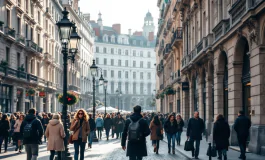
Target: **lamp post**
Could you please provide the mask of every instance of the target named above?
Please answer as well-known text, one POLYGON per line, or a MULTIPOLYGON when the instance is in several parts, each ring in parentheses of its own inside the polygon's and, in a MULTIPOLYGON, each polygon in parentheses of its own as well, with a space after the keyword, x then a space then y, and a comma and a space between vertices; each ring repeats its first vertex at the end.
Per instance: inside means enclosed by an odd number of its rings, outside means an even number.
POLYGON ((122 92, 118 90, 120 89, 117 89, 116 91, 116 92, 118 100, 118 111, 119 113, 119 108, 120 106, 119 105, 121 95, 122 97, 122 92))
POLYGON ((107 80, 104 80, 104 84, 105 96, 105 110, 104 119, 106 116, 106 105, 107 107, 106 99, 106 95, 108 82, 107 80))
POLYGON ((65 149, 63 157, 64 160, 73 159, 70 155, 68 143, 69 134, 68 127, 69 120, 67 116, 67 79, 68 59, 70 59, 74 64, 75 56, 76 52, 77 54, 78 49, 78 45, 79 41, 81 38, 77 33, 75 24, 71 22, 68 18, 68 16, 69 12, 68 12, 65 7, 63 12, 62 10, 63 17, 60 22, 59 20, 56 24, 58 28, 60 39, 62 44, 63 64, 63 110, 62 108, 63 123, 65 131, 66 136, 64 140, 65 149), (68 45, 70 49, 68 52, 68 45), (70 54, 67 53, 69 52, 70 54))

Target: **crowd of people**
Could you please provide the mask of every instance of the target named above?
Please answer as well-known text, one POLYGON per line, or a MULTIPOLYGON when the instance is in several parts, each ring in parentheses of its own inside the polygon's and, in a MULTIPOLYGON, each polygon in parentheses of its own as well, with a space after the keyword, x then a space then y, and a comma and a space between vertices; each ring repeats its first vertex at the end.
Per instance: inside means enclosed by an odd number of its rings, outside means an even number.
MULTIPOLYGON (((128 114, 113 113, 109 114, 97 114, 95 119, 83 109, 80 109, 75 112, 68 114, 69 129, 71 132, 68 142, 73 143, 74 149, 74 160, 84 160, 84 154, 87 142, 87 148, 92 148, 93 139, 96 133, 99 140, 102 140, 102 131, 105 130, 106 138, 107 142, 111 138, 121 139, 121 146, 123 150, 127 150, 127 155, 130 160, 140 160, 147 155, 146 137, 150 135, 150 139, 154 148, 153 150, 155 154, 159 154, 159 143, 166 135, 168 144, 168 153, 176 154, 175 149, 175 141, 179 147, 181 144, 181 136, 185 123, 187 128, 186 133, 187 139, 194 145, 191 156, 198 160, 200 144, 205 127, 204 121, 199 116, 199 112, 194 112, 194 117, 190 118, 186 124, 180 114, 170 113, 171 114, 153 113, 141 113, 141 106, 135 106, 132 113, 128 114)), ((16 153, 21 153, 24 147, 27 155, 27 160, 37 160, 39 149, 40 144, 47 142, 47 150, 50 151, 50 160, 54 159, 56 152, 59 160, 63 159, 63 152, 65 149, 65 142, 64 140, 66 136, 64 127, 61 119, 62 113, 39 113, 33 108, 26 114, 18 112, 9 115, 0 113, 0 154, 4 141, 4 152, 7 152, 8 144, 14 144, 16 153)), ((230 127, 223 115, 219 114, 214 122, 213 135, 213 142, 218 152, 218 160, 227 160, 227 153, 229 145, 230 127)), ((241 152, 240 159, 246 159, 246 144, 251 124, 250 120, 245 116, 243 111, 240 111, 234 124, 234 128, 237 133, 238 141, 241 152)))

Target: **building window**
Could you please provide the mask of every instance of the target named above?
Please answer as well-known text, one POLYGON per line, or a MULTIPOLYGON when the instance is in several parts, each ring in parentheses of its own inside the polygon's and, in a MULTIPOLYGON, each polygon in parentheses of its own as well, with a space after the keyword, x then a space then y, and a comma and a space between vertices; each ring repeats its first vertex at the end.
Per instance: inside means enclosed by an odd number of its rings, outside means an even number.
POLYGON ((121 49, 118 49, 118 54, 121 55, 121 49))
POLYGON ((140 61, 140 67, 143 68, 143 61, 140 61))
POLYGON ((114 59, 111 59, 111 66, 114 66, 114 59))
POLYGON ((99 47, 96 47, 96 53, 99 53, 99 47))
POLYGON ((129 79, 128 78, 128 71, 126 71, 125 74, 125 78, 129 79))
POLYGON ((128 60, 125 61, 125 66, 128 67, 128 60))
POLYGON ((148 93, 150 96, 151 92, 151 83, 148 83, 148 93))
POLYGON ((151 53, 149 51, 148 53, 148 58, 152 57, 151 56, 151 53))
POLYGON ((111 54, 114 54, 114 48, 111 48, 111 54))
POLYGON ((99 58, 96 58, 96 64, 99 64, 99 58))
POLYGON ((41 63, 37 62, 37 75, 39 78, 40 74, 40 64, 41 63))
POLYGON ((148 79, 151 79, 151 73, 148 73, 148 79))
POLYGON ((6 47, 6 61, 9 65, 10 53, 10 48, 6 47))
POLYGON ((133 86, 133 94, 136 94, 136 83, 134 81, 133 86))
POLYGON ((140 51, 140 57, 143 57, 143 51, 140 51))
POLYGON ((149 67, 147 68, 151 68, 151 62, 148 62, 147 66, 149 67))
POLYGON ((135 58, 136 54, 136 51, 134 49, 133 51, 133 55, 135 58))
POLYGON ((107 50, 104 46, 103 51, 103 53, 107 53, 107 50))
POLYGON ((125 50, 125 55, 128 56, 128 50, 125 50))
POLYGON ((118 66, 121 66, 121 60, 118 60, 118 66))
POLYGON ((17 53, 17 68, 21 67, 20 66, 20 53, 17 53))
POLYGON ((128 94, 129 89, 129 85, 127 81, 125 84, 125 93, 128 94))
POLYGON ((107 70, 105 70, 103 71, 104 77, 104 78, 107 77, 107 70))
POLYGON ((107 65, 107 58, 104 58, 104 65, 107 65))
POLYGON ((133 72, 133 79, 134 79, 138 78, 136 76, 136 72, 133 72))
POLYGON ((133 40, 133 45, 136 45, 136 40, 133 40))
POLYGON ((121 78, 121 71, 118 71, 118 78, 121 78))
POLYGON ((118 82, 118 88, 120 92, 122 89, 122 82, 118 82))
POLYGON ((142 83, 140 83, 140 93, 143 94, 144 94, 144 84, 142 83))
POLYGON ((111 82, 111 93, 114 93, 114 82, 111 82))
POLYGON ((140 72, 140 79, 143 80, 143 72, 140 72))
POLYGON ((111 78, 114 78, 114 70, 111 70, 111 78))
POLYGON ((136 67, 136 61, 133 61, 133 67, 136 67))
POLYGON ((19 18, 17 18, 17 34, 20 35, 21 33, 20 34, 21 30, 20 32, 21 19, 19 18))

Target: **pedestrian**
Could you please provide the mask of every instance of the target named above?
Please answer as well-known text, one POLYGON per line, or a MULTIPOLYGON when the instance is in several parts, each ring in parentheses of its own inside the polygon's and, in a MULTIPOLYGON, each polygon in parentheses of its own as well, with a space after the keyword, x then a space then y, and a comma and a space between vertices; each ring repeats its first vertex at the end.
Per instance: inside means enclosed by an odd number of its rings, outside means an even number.
POLYGON ((79 109, 74 116, 74 119, 71 124, 70 130, 73 131, 72 141, 74 142, 74 147, 75 151, 74 158, 76 160, 78 160, 79 154, 79 148, 80 150, 80 160, 84 160, 84 155, 85 147, 87 140, 88 135, 90 131, 90 128, 88 120, 89 120, 89 116, 87 114, 85 110, 81 109, 79 109))
POLYGON ((5 153, 7 152, 7 148, 8 142, 9 132, 8 132, 10 128, 10 124, 7 114, 3 114, 0 122, 0 132, 1 130, 0 135, 0 154, 1 152, 1 151, 3 140, 5 144, 4 147, 5 151, 3 152, 5 153))
POLYGON ((92 144, 96 128, 95 120, 93 119, 92 114, 89 114, 89 120, 90 132, 88 136, 88 142, 89 140, 88 147, 88 148, 92 148, 92 144))
POLYGON ((168 118, 164 125, 164 129, 166 133, 168 142, 168 152, 170 155, 171 151, 171 142, 172 144, 172 153, 175 154, 175 141, 177 130, 177 126, 178 128, 177 122, 175 118, 174 114, 170 114, 168 118))
POLYGON ((104 126, 106 133, 106 137, 108 141, 109 139, 109 133, 112 126, 112 119, 110 118, 110 114, 107 114, 106 118, 104 120, 104 126))
POLYGON ((189 139, 190 140, 192 144, 196 143, 195 151, 193 148, 192 153, 192 157, 195 157, 195 159, 198 159, 200 146, 200 142, 202 139, 202 133, 203 133, 205 128, 203 120, 199 117, 199 112, 197 111, 194 112, 194 117, 189 119, 188 124, 187 133, 187 139, 189 139))
POLYGON ((49 122, 46 129, 45 134, 48 140, 47 150, 50 151, 50 160, 53 160, 55 155, 55 151, 56 151, 58 156, 58 160, 63 160, 62 157, 62 151, 64 151, 65 150, 64 143, 65 134, 63 125, 61 121, 61 118, 59 114, 54 114, 52 118, 49 122))
POLYGON ((239 117, 235 120, 234 127, 234 128, 237 134, 238 142, 240 149, 241 154, 240 155, 239 159, 243 159, 244 160, 246 159, 246 154, 245 156, 246 150, 246 144, 249 134, 249 130, 251 126, 251 122, 247 116, 246 118, 244 111, 239 111, 238 116, 239 117))
POLYGON ((10 145, 11 141, 12 139, 13 141, 13 145, 15 145, 15 142, 13 138, 14 134, 14 127, 16 120, 16 118, 14 114, 11 114, 9 121, 10 123, 10 128, 8 141, 10 145))
POLYGON ((15 151, 19 150, 19 153, 21 153, 22 147, 22 142, 23 138, 22 134, 20 130, 21 125, 25 118, 25 115, 21 114, 17 120, 16 121, 14 127, 14 140, 16 143, 16 147, 15 151))
POLYGON ((213 137, 214 143, 218 152, 218 159, 221 160, 222 160, 222 155, 224 158, 224 160, 227 160, 227 152, 229 145, 230 129, 229 125, 225 120, 223 115, 221 114, 219 114, 216 118, 216 120, 214 124, 213 131, 213 137))
POLYGON ((124 125, 125 121, 119 112, 118 112, 116 117, 115 120, 115 126, 116 138, 117 140, 120 136, 120 139, 122 137, 122 133, 124 128, 124 125))
POLYGON ((155 151, 157 155, 158 153, 159 147, 159 143, 161 139, 162 141, 163 129, 162 123, 159 119, 157 115, 156 114, 150 124, 151 135, 150 139, 152 140, 152 144, 154 147, 154 153, 155 151))
POLYGON ((146 137, 150 134, 150 130, 148 125, 146 121, 144 120, 142 115, 141 114, 141 106, 138 106, 138 105, 133 108, 134 112, 130 117, 130 118, 126 120, 124 129, 122 135, 121 145, 123 150, 125 151, 126 149, 126 141, 128 136, 127 151, 126 157, 127 155, 129 158, 129 160, 142 160, 142 156, 143 157, 147 156, 146 137))
POLYGON ((150 120, 146 113, 143 113, 143 118, 147 121, 148 125, 149 127, 150 125, 150 120))
POLYGON ((96 127, 98 134, 98 139, 102 139, 102 132, 104 124, 104 122, 101 115, 98 115, 98 118, 96 120, 96 127))
POLYGON ((115 114, 116 113, 112 113, 111 117, 112 123, 112 138, 114 138, 115 130, 115 126, 116 124, 115 119, 116 121, 115 114))
POLYGON ((183 131, 184 123, 184 122, 180 114, 178 114, 176 119, 177 121, 177 127, 178 125, 177 130, 176 137, 177 145, 180 146, 181 140, 181 135, 183 131))
POLYGON ((43 127, 41 122, 40 121, 36 116, 36 111, 34 108, 30 108, 32 109, 29 109, 28 113, 25 118, 25 119, 22 123, 20 129, 21 134, 22 132, 23 138, 23 144, 25 145, 25 149, 27 154, 27 160, 37 160, 39 149, 39 145, 42 144, 43 131, 43 127))
MULTIPOLYGON (((50 120, 47 114, 44 114, 42 119, 42 123, 44 131, 44 133, 45 133, 48 123, 49 125, 49 120, 50 120)), ((44 142, 46 142, 46 135, 44 135, 44 142)))

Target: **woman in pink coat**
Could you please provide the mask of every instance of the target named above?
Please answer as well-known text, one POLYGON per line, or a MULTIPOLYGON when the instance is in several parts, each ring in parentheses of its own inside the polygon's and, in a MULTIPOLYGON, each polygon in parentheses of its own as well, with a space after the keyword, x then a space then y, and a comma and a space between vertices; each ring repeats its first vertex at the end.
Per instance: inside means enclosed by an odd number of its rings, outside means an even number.
POLYGON ((55 151, 57 151, 58 155, 58 160, 62 160, 62 156, 61 155, 65 148, 64 147, 64 140, 65 134, 62 122, 61 123, 61 118, 59 114, 54 114, 52 118, 52 120, 50 120, 48 125, 47 126, 45 134, 48 140, 47 150, 51 151, 50 152, 50 160, 53 160, 55 155, 55 151))

